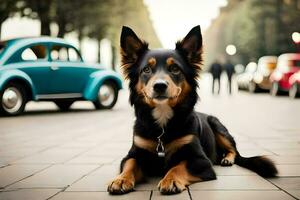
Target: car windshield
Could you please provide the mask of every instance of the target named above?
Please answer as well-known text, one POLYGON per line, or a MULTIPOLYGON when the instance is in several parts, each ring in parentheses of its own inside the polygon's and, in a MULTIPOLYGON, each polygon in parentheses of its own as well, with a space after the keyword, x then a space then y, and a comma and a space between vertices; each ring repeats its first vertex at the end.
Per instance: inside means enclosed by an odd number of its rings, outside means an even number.
POLYGON ((299 68, 300 68, 300 60, 291 60, 292 64, 292 66, 299 68))
POLYGON ((298 59, 281 59, 278 63, 278 70, 281 70, 279 71, 285 72, 289 71, 290 66, 291 67, 295 67, 300 68, 300 60, 298 59))

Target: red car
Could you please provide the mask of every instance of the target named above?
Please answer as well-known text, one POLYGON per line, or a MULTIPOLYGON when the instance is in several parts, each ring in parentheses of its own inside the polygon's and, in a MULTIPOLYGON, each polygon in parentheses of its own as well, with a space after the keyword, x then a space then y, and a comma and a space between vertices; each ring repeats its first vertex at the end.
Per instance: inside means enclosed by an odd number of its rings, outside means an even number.
POLYGON ((299 71, 291 76, 289 80, 291 87, 289 90, 289 95, 291 98, 295 98, 300 96, 300 69, 299 71))
POLYGON ((291 76, 300 70, 300 54, 298 53, 286 53, 288 54, 283 54, 278 57, 278 61, 277 64, 275 71, 271 74, 270 79, 270 81, 272 84, 270 91, 271 96, 275 96, 280 92, 285 92, 289 91, 292 85, 291 84, 289 80, 291 76))

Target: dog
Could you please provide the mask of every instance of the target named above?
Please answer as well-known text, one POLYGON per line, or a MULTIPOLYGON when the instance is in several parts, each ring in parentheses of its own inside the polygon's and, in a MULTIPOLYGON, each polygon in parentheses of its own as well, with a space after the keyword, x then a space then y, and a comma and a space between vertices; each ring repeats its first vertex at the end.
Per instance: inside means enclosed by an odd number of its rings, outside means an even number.
POLYGON ((163 194, 173 194, 182 192, 189 185, 196 182, 214 180, 216 176, 212 165, 230 166, 234 164, 247 168, 264 177, 275 177, 278 171, 271 160, 262 156, 246 158, 241 156, 237 150, 235 141, 227 129, 216 117, 195 111, 194 107, 198 99, 197 91, 198 85, 197 79, 201 70, 202 54, 202 38, 200 26, 193 27, 183 40, 177 42, 175 50, 150 50, 147 43, 139 38, 131 28, 123 26, 121 34, 121 41, 122 71, 129 83, 130 96, 129 100, 135 111, 136 118, 133 129, 133 143, 127 155, 121 162, 120 173, 108 186, 108 193, 113 194, 124 194, 133 190, 136 183, 143 181, 148 176, 159 176, 163 177, 158 184, 159 191, 163 194))

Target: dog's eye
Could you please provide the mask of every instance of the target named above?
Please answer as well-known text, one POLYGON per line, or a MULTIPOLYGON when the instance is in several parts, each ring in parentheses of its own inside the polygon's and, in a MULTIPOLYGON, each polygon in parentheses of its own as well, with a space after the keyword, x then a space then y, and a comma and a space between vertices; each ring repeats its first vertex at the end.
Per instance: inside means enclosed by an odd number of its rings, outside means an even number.
POLYGON ((150 73, 151 73, 152 70, 151 69, 149 66, 146 66, 145 69, 144 67, 142 71, 147 74, 150 73))
POLYGON ((172 65, 169 67, 169 71, 174 74, 179 74, 180 72, 180 68, 176 65, 172 65))

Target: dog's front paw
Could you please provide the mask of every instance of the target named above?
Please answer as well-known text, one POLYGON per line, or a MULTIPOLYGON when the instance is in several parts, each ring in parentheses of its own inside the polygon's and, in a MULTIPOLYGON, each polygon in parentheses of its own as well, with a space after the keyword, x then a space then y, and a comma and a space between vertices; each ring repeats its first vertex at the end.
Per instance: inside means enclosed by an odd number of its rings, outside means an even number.
POLYGON ((186 186, 183 184, 178 180, 170 178, 164 178, 159 182, 158 187, 159 191, 163 194, 174 194, 179 193, 186 189, 186 186))
POLYGON ((107 189, 107 191, 111 194, 124 194, 129 192, 133 190, 134 186, 135 183, 133 178, 123 177, 119 176, 121 177, 118 177, 114 180, 109 185, 107 189))

